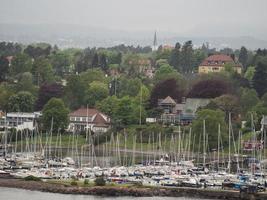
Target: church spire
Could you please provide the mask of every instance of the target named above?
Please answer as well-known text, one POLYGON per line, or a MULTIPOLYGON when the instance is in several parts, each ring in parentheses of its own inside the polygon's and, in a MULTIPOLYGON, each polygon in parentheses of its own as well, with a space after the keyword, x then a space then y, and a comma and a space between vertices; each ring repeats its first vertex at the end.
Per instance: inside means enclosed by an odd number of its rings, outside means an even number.
POLYGON ((153 43, 152 50, 155 51, 158 49, 157 39, 157 35, 155 30, 154 36, 154 40, 153 43))

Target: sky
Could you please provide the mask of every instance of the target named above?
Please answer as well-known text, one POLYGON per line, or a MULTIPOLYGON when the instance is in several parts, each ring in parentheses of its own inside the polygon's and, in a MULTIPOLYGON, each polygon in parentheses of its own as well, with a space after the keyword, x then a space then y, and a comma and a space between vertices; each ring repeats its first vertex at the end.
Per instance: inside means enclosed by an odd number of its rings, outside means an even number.
POLYGON ((267 39, 267 28, 266 24, 267 16, 267 0, 0 0, 0 23, 25 24, 70 24, 99 27, 117 30, 136 31, 149 31, 153 30, 176 33, 181 36, 250 36, 267 39))

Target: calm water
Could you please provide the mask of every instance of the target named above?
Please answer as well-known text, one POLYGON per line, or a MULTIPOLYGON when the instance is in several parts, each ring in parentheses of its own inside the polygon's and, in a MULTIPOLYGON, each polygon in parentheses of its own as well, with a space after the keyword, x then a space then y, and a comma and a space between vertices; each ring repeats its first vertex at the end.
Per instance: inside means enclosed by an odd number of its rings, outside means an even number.
POLYGON ((31 191, 19 189, 7 188, 0 187, 0 199, 3 200, 50 200, 101 200, 151 200, 198 200, 198 198, 194 198, 176 197, 115 197, 102 197, 86 195, 72 195, 58 194, 42 192, 35 191, 31 191))

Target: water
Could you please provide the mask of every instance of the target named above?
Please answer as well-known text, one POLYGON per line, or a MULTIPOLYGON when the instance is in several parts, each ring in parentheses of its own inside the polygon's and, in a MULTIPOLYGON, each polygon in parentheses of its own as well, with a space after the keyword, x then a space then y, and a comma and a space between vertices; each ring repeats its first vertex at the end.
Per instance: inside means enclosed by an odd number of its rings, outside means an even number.
MULTIPOLYGON (((197 200, 201 198, 176 197, 101 197, 99 196, 81 195, 59 194, 43 192, 36 191, 32 191, 20 189, 8 188, 0 187, 0 199, 3 200, 46 200, 50 199, 57 200, 115 200, 166 200, 197 200)), ((206 199, 201 199, 204 200, 206 199)))

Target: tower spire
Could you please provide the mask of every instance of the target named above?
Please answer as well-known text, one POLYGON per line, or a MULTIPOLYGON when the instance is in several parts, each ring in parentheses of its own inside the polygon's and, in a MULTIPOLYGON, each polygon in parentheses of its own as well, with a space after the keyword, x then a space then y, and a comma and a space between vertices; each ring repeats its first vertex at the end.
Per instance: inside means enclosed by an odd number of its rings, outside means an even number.
POLYGON ((152 50, 155 51, 158 49, 157 38, 157 34, 155 30, 153 43, 152 50))

